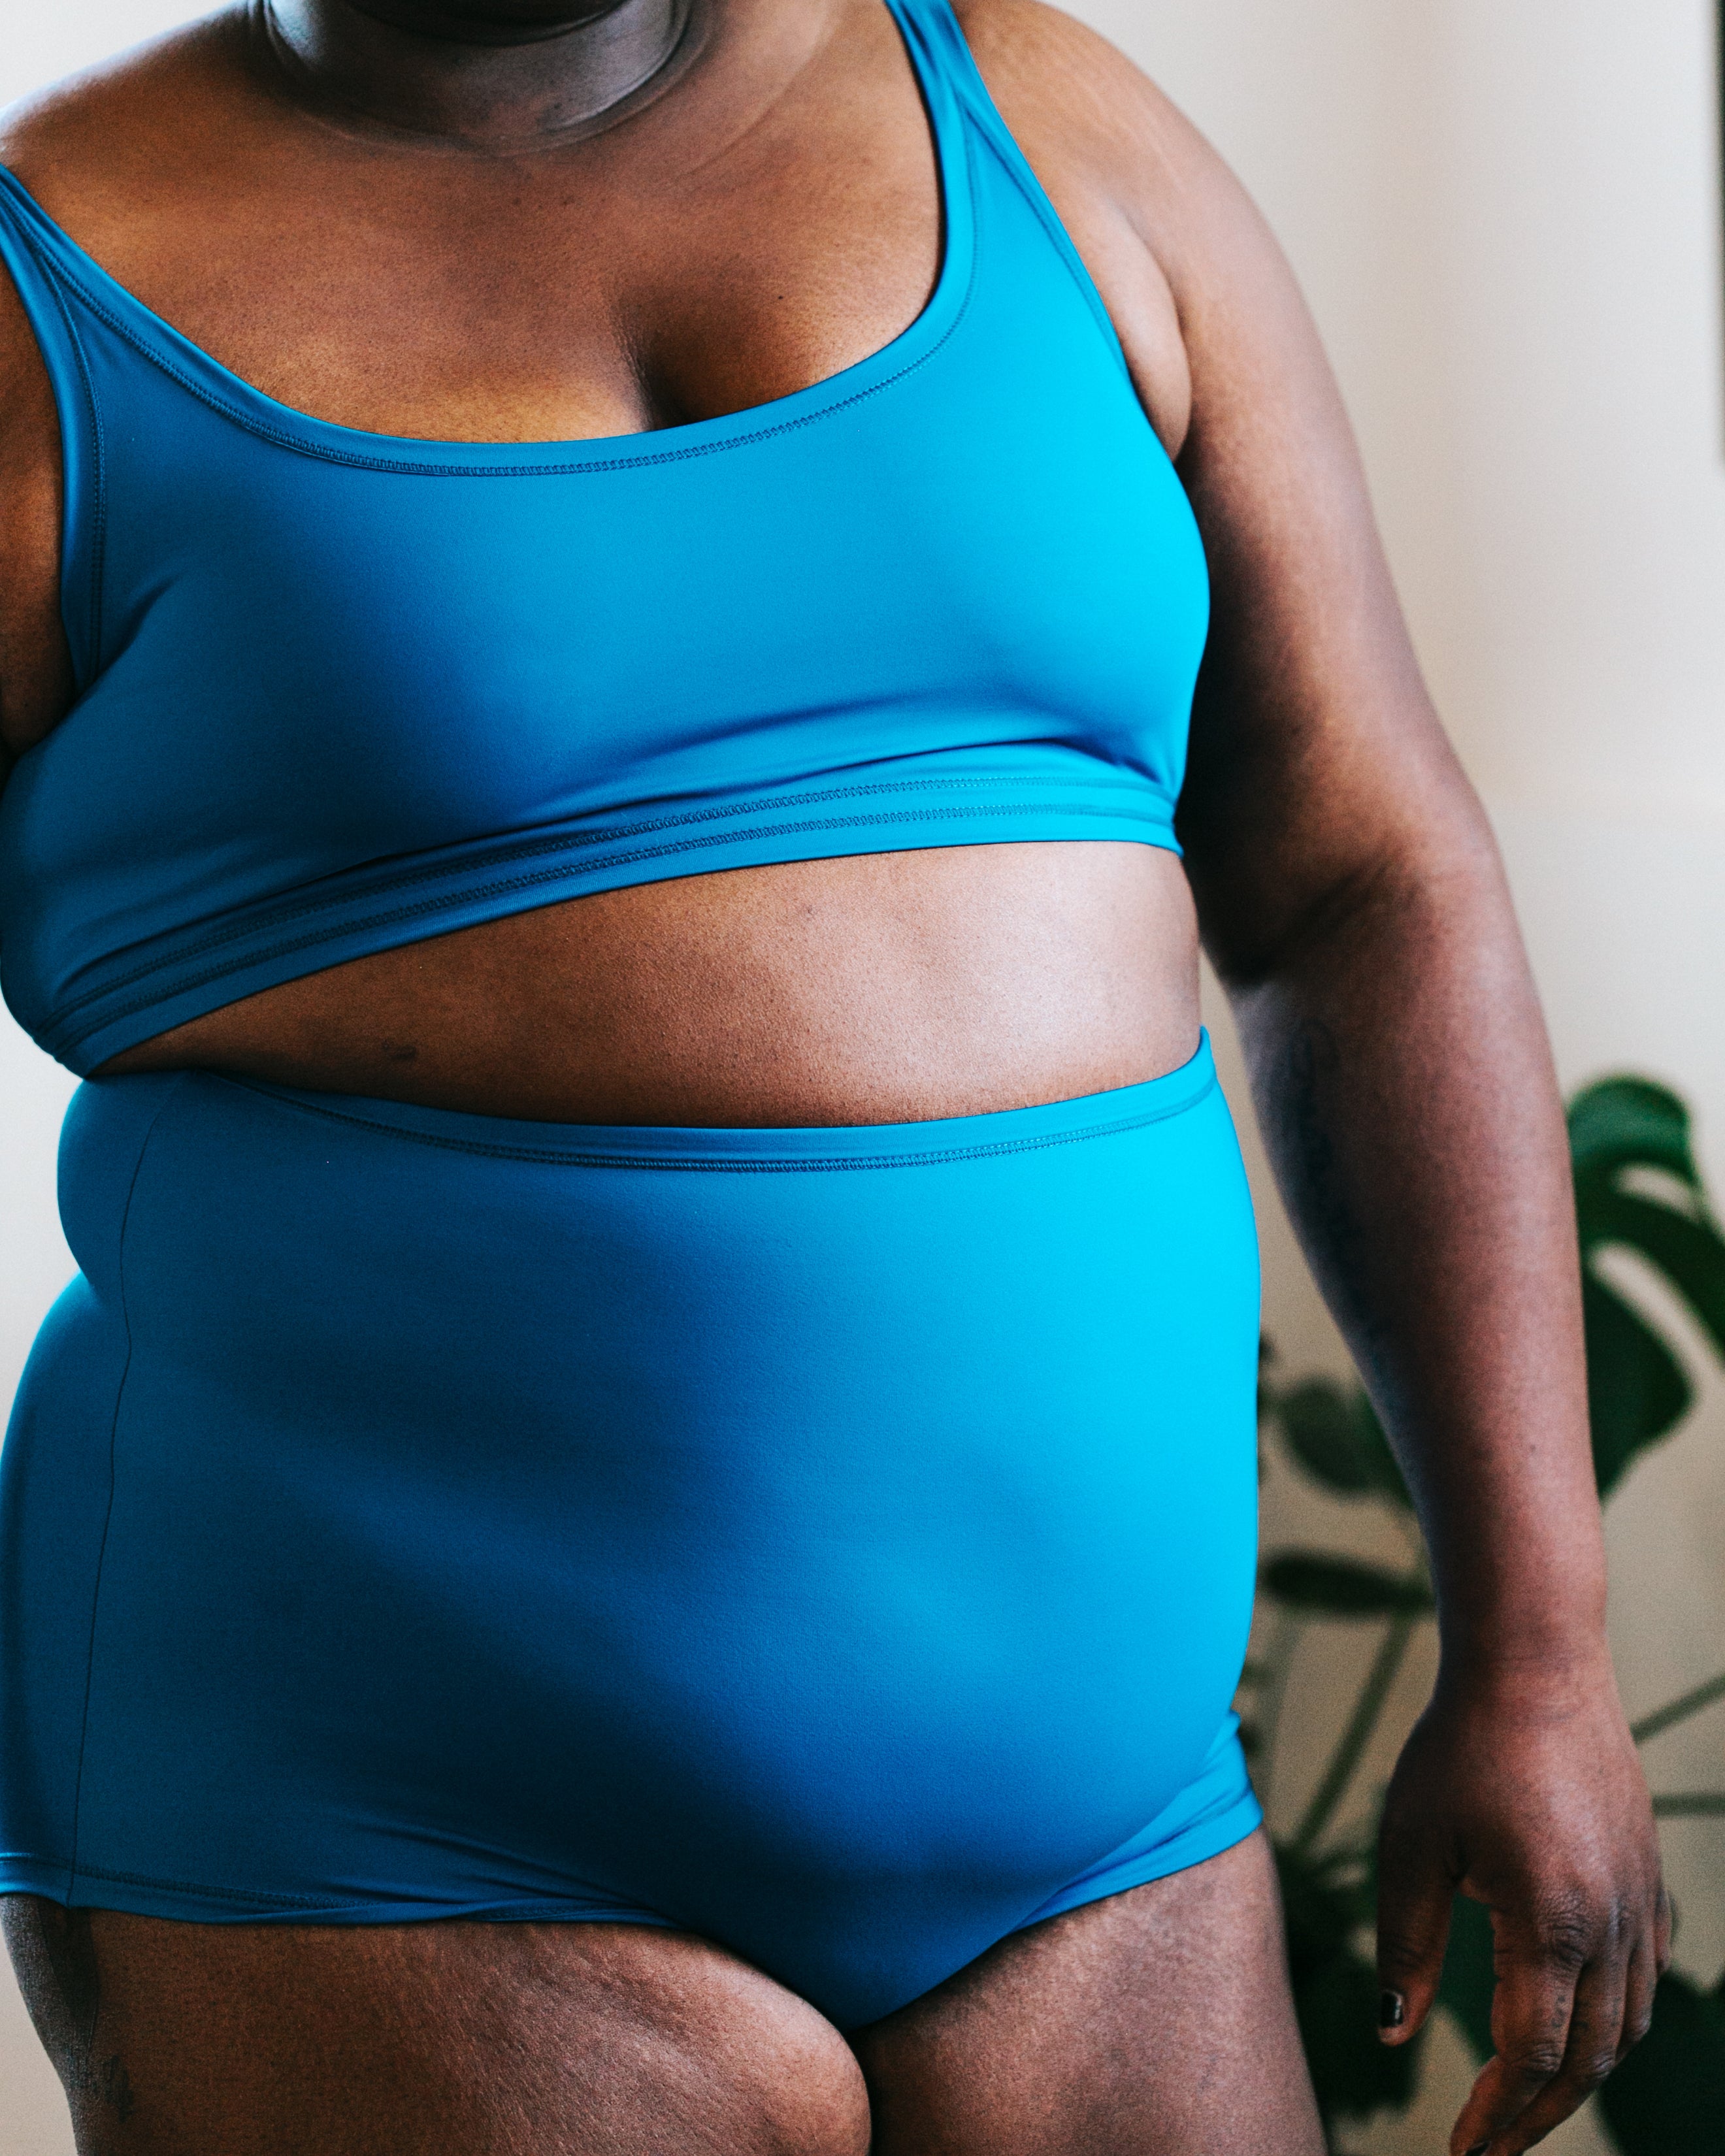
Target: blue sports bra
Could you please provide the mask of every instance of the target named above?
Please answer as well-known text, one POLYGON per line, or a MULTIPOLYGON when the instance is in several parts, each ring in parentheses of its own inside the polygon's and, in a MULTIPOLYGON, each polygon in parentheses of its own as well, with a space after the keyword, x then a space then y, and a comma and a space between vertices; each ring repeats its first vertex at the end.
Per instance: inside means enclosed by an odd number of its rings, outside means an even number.
POLYGON ((1169 849, 1208 604, 1204 554, 1186 496, 1138 403, 1101 299, 978 77, 947 0, 889 0, 923 88, 944 198, 942 266, 925 311, 886 347, 823 382, 757 408, 642 435, 526 444, 454 444, 374 434, 309 418, 248 385, 119 287, 0 167, 0 247, 44 352, 58 402, 66 484, 61 598, 78 691, 70 715, 19 760, 0 800, 0 986, 22 1025, 76 1071, 244 995, 375 951, 606 888, 769 862, 1005 840, 1126 839, 1169 849))

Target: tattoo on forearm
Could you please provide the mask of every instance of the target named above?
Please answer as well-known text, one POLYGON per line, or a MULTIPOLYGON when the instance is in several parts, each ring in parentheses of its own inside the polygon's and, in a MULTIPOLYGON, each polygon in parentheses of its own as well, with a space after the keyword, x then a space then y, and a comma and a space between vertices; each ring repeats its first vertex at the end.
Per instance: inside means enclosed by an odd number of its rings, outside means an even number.
POLYGON ((1291 1184, 1290 1194, 1318 1267, 1333 1291, 1344 1298, 1357 1324, 1368 1338, 1375 1336, 1377 1327, 1368 1283, 1363 1231, 1343 1186, 1333 1131, 1341 1051, 1332 1030, 1319 1019, 1301 1019, 1286 1042, 1279 1116, 1284 1168, 1291 1184))

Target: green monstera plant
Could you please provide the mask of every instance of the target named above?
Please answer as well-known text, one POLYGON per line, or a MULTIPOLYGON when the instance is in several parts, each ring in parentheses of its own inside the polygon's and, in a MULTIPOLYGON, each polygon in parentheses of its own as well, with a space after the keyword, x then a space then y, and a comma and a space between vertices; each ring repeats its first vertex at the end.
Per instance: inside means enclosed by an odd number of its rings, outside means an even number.
MULTIPOLYGON (((1364 1391, 1317 1378, 1284 1385, 1267 1348, 1261 1390, 1266 1436, 1302 1476, 1340 1502, 1375 1507, 1399 1532, 1405 1558, 1391 1567, 1335 1553, 1286 1549, 1269 1555, 1260 1571, 1261 1615, 1240 1702, 1254 1769, 1271 1815, 1286 1912, 1291 1970, 1301 2030, 1332 2148, 1343 2123, 1409 2103, 1419 2082, 1420 2042, 1394 2051, 1377 2043, 1372 1942, 1378 1792, 1365 1819, 1338 1823, 1410 1646, 1435 1614, 1430 1576, 1407 1489, 1364 1391), (1296 1819, 1283 1826, 1272 1804, 1283 1702, 1300 1646, 1315 1625, 1375 1626, 1375 1650, 1332 1755, 1296 1819)), ((1677 1348, 1612 1285, 1600 1254, 1625 1249, 1656 1272, 1725 1358, 1725 1235, 1712 1216, 1693 1154, 1687 1110, 1673 1093, 1642 1078, 1613 1077, 1588 1087, 1569 1106, 1568 1127, 1581 1243, 1592 1445, 1599 1494, 1608 1498, 1638 1455, 1674 1433, 1693 1401, 1693 1384, 1677 1348)), ((1674 1972, 1660 1982, 1651 2035, 1602 2088, 1598 2101, 1608 2133, 1623 2156, 1725 2156, 1725 1973, 1708 1989, 1674 1972)), ((1489 2056, 1493 1943, 1488 1915, 1479 1905, 1459 1897, 1440 1996, 1481 2060, 1489 2056)), ((1725 1671, 1639 1720, 1634 1735, 1641 1743, 1725 1698, 1725 1671)), ((1659 1816, 1725 1815, 1725 1790, 1657 1794, 1659 1816)))

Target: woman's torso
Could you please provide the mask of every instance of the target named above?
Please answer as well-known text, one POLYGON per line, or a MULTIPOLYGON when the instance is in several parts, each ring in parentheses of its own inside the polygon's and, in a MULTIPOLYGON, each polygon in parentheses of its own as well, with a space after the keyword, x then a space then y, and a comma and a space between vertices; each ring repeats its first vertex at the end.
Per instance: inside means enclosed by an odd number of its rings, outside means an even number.
MULTIPOLYGON (((927 121, 896 26, 880 0, 794 10, 775 0, 737 0, 716 10, 703 54, 660 97, 578 144, 511 157, 310 114, 270 75, 238 19, 223 18, 30 117, 0 149, 44 205, 121 284, 244 379, 302 412, 382 434, 501 443, 610 436, 685 424, 788 395, 880 350, 919 315, 940 265, 939 194, 927 121)), ((1183 1061, 1196 1040, 1195 928, 1178 857, 1146 844, 1045 843, 935 847, 685 875, 543 906, 332 966, 229 1004, 128 1050, 110 1070, 208 1064, 301 1085, 565 1121, 768 1123, 862 1122, 980 1111, 1132 1082, 1183 1061)), ((57 612, 56 418, 28 332, 9 295, 0 362, 0 480, 23 510, 0 538, 0 703, 14 753, 52 727, 70 699, 57 612)), ((1044 100, 1012 67, 1011 12, 1000 8, 995 89, 1107 300, 1146 407, 1171 450, 1183 424, 1184 370, 1171 302, 1147 251, 1123 231, 1055 85, 1044 100)))

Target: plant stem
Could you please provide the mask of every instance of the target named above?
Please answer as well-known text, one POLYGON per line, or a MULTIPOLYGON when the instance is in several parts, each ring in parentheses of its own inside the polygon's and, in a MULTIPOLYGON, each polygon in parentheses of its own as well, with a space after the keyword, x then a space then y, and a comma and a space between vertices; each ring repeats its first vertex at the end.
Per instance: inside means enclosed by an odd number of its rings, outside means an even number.
POLYGON ((1725 1816, 1725 1793, 1707 1792, 1656 1795, 1651 1801, 1655 1817, 1672 1818, 1702 1816, 1725 1816))
POLYGON ((1295 1832, 1294 1848, 1306 1853, 1322 1831, 1345 1793, 1367 1748, 1420 1619, 1420 1613, 1404 1613, 1391 1619, 1338 1745, 1295 1832))
POLYGON ((1265 1657, 1266 1671, 1260 1695, 1258 1724, 1262 1743, 1262 1763, 1258 1795, 1267 1812, 1276 1761, 1277 1732, 1301 1621, 1291 1610, 1277 1609, 1265 1657))
POLYGON ((1637 1744, 1642 1743, 1668 1727, 1691 1717, 1721 1697, 1725 1697, 1725 1671, 1632 1724, 1630 1734, 1637 1744))

